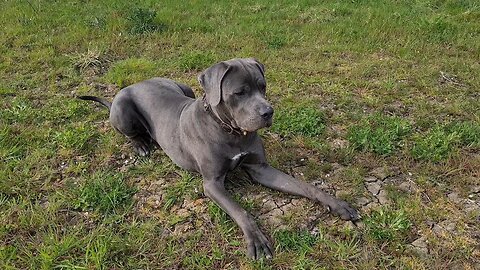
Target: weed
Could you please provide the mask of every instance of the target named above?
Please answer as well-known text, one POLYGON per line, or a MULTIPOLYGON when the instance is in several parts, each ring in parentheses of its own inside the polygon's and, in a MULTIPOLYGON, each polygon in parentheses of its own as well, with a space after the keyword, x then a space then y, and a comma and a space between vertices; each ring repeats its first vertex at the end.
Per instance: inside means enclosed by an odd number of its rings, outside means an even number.
POLYGON ((296 259, 296 261, 292 269, 297 270, 316 269, 321 269, 317 263, 317 262, 308 257, 305 253, 301 253, 296 259))
POLYGON ((78 187, 74 191, 74 197, 71 205, 76 209, 79 209, 83 211, 98 210, 100 213, 107 214, 115 213, 118 209, 127 207, 131 202, 133 194, 136 192, 136 189, 130 187, 124 182, 123 175, 119 174, 114 174, 107 172, 100 172, 95 174, 90 178, 88 178, 78 187))
POLYGON ((97 269, 102 269, 105 264, 106 264, 107 258, 111 244, 111 238, 108 234, 106 235, 101 235, 95 239, 91 239, 86 245, 85 257, 87 264, 92 265, 97 269))
POLYGON ((311 106, 306 106, 300 105, 298 106, 285 106, 276 110, 273 123, 271 130, 283 136, 301 135, 309 137, 313 137, 321 135, 325 128, 323 113, 317 109, 311 106))
POLYGON ((235 231, 237 227, 225 211, 223 210, 213 202, 210 202, 208 206, 208 212, 209 216, 213 219, 214 224, 216 224, 219 228, 223 236, 227 237, 231 235, 235 231))
POLYGON ((129 32, 132 34, 144 34, 154 32, 160 32, 165 30, 167 26, 165 23, 156 20, 157 15, 157 11, 144 8, 136 8, 131 11, 131 13, 128 17, 129 23, 129 32))
POLYGON ((452 134, 454 133, 458 134, 459 138, 459 143, 464 146, 471 147, 480 147, 480 124, 473 122, 458 122, 454 123, 451 123, 445 126, 445 130, 452 134))
POLYGON ((411 151, 414 158, 419 159, 429 160, 434 162, 442 160, 447 158, 454 146, 459 139, 459 135, 455 133, 448 133, 440 127, 436 127, 425 134, 421 137, 419 136, 415 139, 415 143, 411 151))
POLYGON ((32 121, 35 117, 33 109, 31 103, 27 100, 23 98, 14 98, 11 103, 9 107, 1 111, 0 110, 0 114, 1 118, 11 124, 19 122, 23 122, 32 121))
POLYGON ((379 241, 386 242, 395 240, 403 238, 410 228, 411 227, 411 223, 403 211, 399 210, 395 211, 384 207, 372 212, 369 216, 367 216, 364 220, 368 234, 374 239, 379 241))
POLYGON ((206 68, 214 63, 214 58, 212 54, 210 53, 194 52, 190 52, 181 56, 180 61, 180 68, 185 71, 194 70, 198 71, 206 68))
POLYGON ((282 35, 275 35, 267 39, 267 44, 269 48, 274 49, 279 49, 285 46, 287 43, 282 35))
POLYGON ((97 133, 93 127, 89 125, 73 125, 75 126, 70 126, 65 129, 60 131, 56 131, 53 136, 53 138, 58 147, 66 149, 70 149, 74 150, 81 151, 86 149, 89 141, 96 137, 97 133))
POLYGON ((350 240, 342 241, 338 241, 332 242, 335 244, 329 244, 330 248, 335 255, 336 258, 343 261, 352 259, 358 257, 360 250, 359 244, 360 240, 356 237, 352 237, 350 240))
POLYGON ((84 71, 88 69, 91 69, 98 73, 100 71, 105 67, 103 66, 110 61, 105 57, 103 52, 96 48, 88 48, 87 52, 81 53, 77 53, 72 56, 71 59, 73 63, 74 67, 80 71, 84 71))
POLYGON ((276 240, 277 246, 279 250, 287 251, 292 250, 299 252, 305 252, 311 250, 315 244, 317 240, 315 236, 311 234, 307 231, 296 231, 284 230, 280 230, 275 232, 274 236, 276 240))
POLYGON ((383 116, 378 114, 365 118, 360 124, 350 127, 347 137, 352 147, 359 150, 370 151, 383 155, 391 155, 401 144, 403 137, 409 133, 411 129, 410 125, 407 121, 397 117, 383 116))
POLYGON ((13 160, 18 160, 24 157, 26 150, 22 144, 20 138, 15 139, 11 139, 12 137, 15 138, 13 135, 12 129, 7 126, 0 130, 0 154, 2 162, 7 162, 13 160))
POLYGON ((164 200, 163 198, 164 205, 163 207, 165 211, 167 211, 178 202, 181 200, 183 201, 184 197, 188 195, 194 198, 196 195, 195 189, 200 186, 200 179, 194 175, 190 173, 186 172, 181 172, 181 179, 166 188, 165 193, 164 200))
POLYGON ((158 72, 156 63, 147 59, 141 58, 133 58, 115 62, 112 66, 107 73, 104 78, 107 82, 115 84, 122 88, 132 84, 155 76, 158 72))
POLYGON ((411 150, 412 156, 417 159, 429 160, 435 162, 443 160, 447 158, 453 150, 460 146, 475 147, 480 147, 480 125, 472 122, 461 122, 459 123, 452 123, 445 125, 437 125, 423 134, 417 135, 414 139, 414 144, 411 150))

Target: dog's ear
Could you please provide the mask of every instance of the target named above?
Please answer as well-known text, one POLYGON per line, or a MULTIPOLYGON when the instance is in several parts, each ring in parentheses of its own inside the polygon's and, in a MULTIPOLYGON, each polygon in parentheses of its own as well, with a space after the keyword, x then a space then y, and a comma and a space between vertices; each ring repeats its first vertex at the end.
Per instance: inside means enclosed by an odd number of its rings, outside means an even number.
POLYGON ((263 77, 265 77, 265 69, 264 65, 257 60, 258 59, 253 58, 249 58, 246 60, 256 65, 259 69, 263 77))
POLYGON ((205 92, 208 103, 212 106, 215 106, 219 104, 222 98, 222 83, 223 79, 227 73, 230 69, 230 66, 224 62, 220 62, 210 67, 204 71, 198 76, 198 80, 205 92))

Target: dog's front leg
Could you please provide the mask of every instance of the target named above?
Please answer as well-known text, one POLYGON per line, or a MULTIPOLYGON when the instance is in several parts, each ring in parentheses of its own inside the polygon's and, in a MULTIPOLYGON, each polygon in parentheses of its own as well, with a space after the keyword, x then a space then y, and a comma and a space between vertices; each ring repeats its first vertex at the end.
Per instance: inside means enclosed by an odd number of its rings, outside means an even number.
POLYGON ((270 188, 284 192, 308 198, 312 200, 317 201, 328 207, 332 212, 339 215, 343 220, 358 220, 360 217, 357 211, 351 207, 346 202, 332 196, 311 184, 296 179, 276 169, 265 163, 259 164, 243 164, 242 166, 254 181, 270 188))
POLYGON ((246 211, 236 202, 233 199, 228 193, 224 187, 224 176, 220 179, 208 180, 204 180, 204 189, 205 195, 212 199, 215 202, 239 225, 243 232, 247 243, 247 255, 254 259, 260 259, 263 253, 266 258, 271 258, 273 255, 273 250, 268 240, 261 231, 251 215, 246 211))

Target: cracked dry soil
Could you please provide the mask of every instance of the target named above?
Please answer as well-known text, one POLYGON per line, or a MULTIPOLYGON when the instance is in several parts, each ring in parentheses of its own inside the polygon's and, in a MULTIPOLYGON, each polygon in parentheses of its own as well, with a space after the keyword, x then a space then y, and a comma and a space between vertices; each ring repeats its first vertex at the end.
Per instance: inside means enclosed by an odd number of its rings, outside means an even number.
MULTIPOLYGON (((314 235, 318 232, 317 224, 321 222, 328 225, 341 225, 351 228, 358 227, 351 222, 346 222, 328 213, 326 208, 307 199, 277 192, 251 183, 246 175, 235 173, 228 177, 226 187, 232 195, 236 194, 240 200, 251 201, 254 206, 250 212, 262 226, 272 230, 287 229, 293 226, 303 230, 307 230, 314 235)), ((402 192, 413 194, 422 192, 421 188, 417 185, 415 175, 407 171, 402 171, 398 168, 377 167, 367 173, 363 180, 363 190, 358 193, 364 195, 357 197, 353 205, 363 214, 379 208, 391 204, 388 194, 388 188, 394 188, 402 192)), ((195 187, 196 199, 182 198, 169 211, 178 217, 178 222, 173 223, 167 230, 168 234, 179 235, 193 231, 207 224, 212 224, 212 219, 208 212, 208 199, 195 187)), ((156 181, 150 182, 139 180, 139 190, 135 196, 137 202, 136 209, 139 214, 145 216, 155 216, 162 218, 165 214, 162 210, 165 190, 172 182, 178 180, 176 175, 169 175, 156 181)), ((417 237, 406 247, 420 256, 427 256, 430 251, 427 236, 433 234, 443 239, 447 239, 452 235, 458 234, 456 222, 446 219, 439 222, 429 221, 427 225, 431 230, 417 232, 417 237)), ((480 187, 473 187, 467 198, 463 198, 457 193, 452 191, 444 195, 450 201, 467 213, 480 212, 480 187)), ((332 171, 324 179, 312 182, 316 186, 333 195, 342 194, 342 190, 335 188, 330 180, 346 168, 334 162, 332 171)), ((290 174, 294 177, 304 180, 303 165, 297 165, 291 167, 290 174)), ((136 165, 136 160, 122 155, 122 168, 136 165)))

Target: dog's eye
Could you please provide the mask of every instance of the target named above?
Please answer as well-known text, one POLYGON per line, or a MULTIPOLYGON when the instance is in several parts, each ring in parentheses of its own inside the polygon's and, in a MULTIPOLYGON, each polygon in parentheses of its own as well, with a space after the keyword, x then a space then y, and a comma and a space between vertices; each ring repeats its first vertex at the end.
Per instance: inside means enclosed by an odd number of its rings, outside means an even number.
POLYGON ((266 85, 263 83, 259 83, 258 86, 262 94, 265 95, 266 89, 266 85))
POLYGON ((244 88, 240 88, 235 91, 234 94, 238 96, 241 96, 247 93, 247 90, 250 88, 246 87, 242 87, 244 88))

